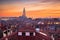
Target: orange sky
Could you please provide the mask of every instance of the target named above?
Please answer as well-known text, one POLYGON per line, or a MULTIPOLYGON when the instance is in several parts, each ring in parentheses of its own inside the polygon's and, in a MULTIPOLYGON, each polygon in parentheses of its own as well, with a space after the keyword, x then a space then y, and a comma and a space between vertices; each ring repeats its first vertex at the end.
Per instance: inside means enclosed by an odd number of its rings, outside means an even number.
POLYGON ((17 16, 21 16, 22 15, 22 11, 25 6, 26 12, 26 16, 29 17, 33 18, 37 18, 42 17, 40 18, 51 17, 60 17, 60 3, 58 2, 24 2, 26 3, 20 2, 15 2, 11 3, 6 3, 0 4, 0 17, 9 17, 13 16, 13 17, 17 16))

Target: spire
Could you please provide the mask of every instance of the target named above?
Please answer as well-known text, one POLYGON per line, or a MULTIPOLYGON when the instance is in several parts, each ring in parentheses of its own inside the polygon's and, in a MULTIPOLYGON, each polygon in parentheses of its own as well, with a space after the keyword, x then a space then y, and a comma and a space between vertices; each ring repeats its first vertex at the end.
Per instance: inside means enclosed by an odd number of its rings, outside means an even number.
POLYGON ((23 8, 23 12, 22 16, 26 17, 25 8, 23 8))

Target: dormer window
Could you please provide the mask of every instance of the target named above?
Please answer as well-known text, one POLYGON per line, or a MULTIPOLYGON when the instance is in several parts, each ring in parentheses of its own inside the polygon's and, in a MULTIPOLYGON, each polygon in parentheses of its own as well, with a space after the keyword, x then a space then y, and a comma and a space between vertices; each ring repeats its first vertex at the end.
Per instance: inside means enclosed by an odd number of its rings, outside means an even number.
POLYGON ((35 36, 35 32, 18 32, 18 36, 35 36))
POLYGON ((33 36, 33 33, 30 33, 30 36, 33 36))
POLYGON ((34 31, 33 36, 35 36, 35 32, 34 31))
POLYGON ((38 32, 40 31, 40 28, 37 28, 35 29, 37 33, 38 32))
POLYGON ((22 32, 22 36, 25 36, 25 32, 22 32))
POLYGON ((21 36, 22 36, 22 32, 18 32, 18 35, 21 36))
POLYGON ((30 32, 26 32, 25 34, 26 36, 30 36, 30 32))

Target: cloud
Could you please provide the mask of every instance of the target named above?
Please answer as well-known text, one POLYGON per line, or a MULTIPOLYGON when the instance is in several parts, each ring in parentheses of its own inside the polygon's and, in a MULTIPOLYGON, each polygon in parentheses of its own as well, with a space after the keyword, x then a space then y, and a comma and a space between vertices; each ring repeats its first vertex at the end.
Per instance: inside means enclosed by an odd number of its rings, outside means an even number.
POLYGON ((0 2, 12 2, 16 1, 23 2, 30 2, 34 1, 39 2, 60 2, 60 0, 0 0, 0 2))
MULTIPOLYGON (((25 7, 27 12, 29 12, 29 14, 33 15, 33 16, 36 14, 36 15, 40 17, 40 15, 39 14, 41 13, 41 15, 46 16, 47 15, 48 16, 49 15, 50 16, 50 12, 52 16, 55 16, 55 14, 54 15, 52 15, 53 13, 60 13, 60 0, 0 0, 0 1, 2 4, 0 4, 0 10, 2 12, 0 15, 2 14, 4 16, 5 13, 6 16, 8 16, 10 12, 11 13, 10 17, 12 15, 13 17, 14 13, 19 13, 22 12, 22 9, 25 7), (46 14, 46 15, 43 15, 42 13, 46 14), (33 12, 29 12, 29 11, 33 11, 33 12), (6 15, 6 12, 8 15, 6 15), (35 12, 36 10, 37 12, 35 12), (36 13, 38 13, 38 15, 36 13), (46 13, 47 13, 47 14, 46 13), (49 14, 48 13, 49 13, 49 14)), ((60 18, 60 15, 59 14, 58 15, 56 14, 57 16, 59 15, 60 18)), ((18 16, 18 15, 15 15, 18 16)), ((30 15, 29 16, 30 16, 30 15)))
POLYGON ((42 0, 42 2, 60 2, 60 0, 42 0))

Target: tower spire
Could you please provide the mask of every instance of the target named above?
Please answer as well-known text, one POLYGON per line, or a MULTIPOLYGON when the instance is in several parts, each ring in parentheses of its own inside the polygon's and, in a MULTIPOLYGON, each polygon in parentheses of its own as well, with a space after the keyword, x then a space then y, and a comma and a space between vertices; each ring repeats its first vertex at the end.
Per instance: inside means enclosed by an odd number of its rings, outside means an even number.
POLYGON ((25 8, 23 8, 23 12, 22 16, 26 17, 25 8))

